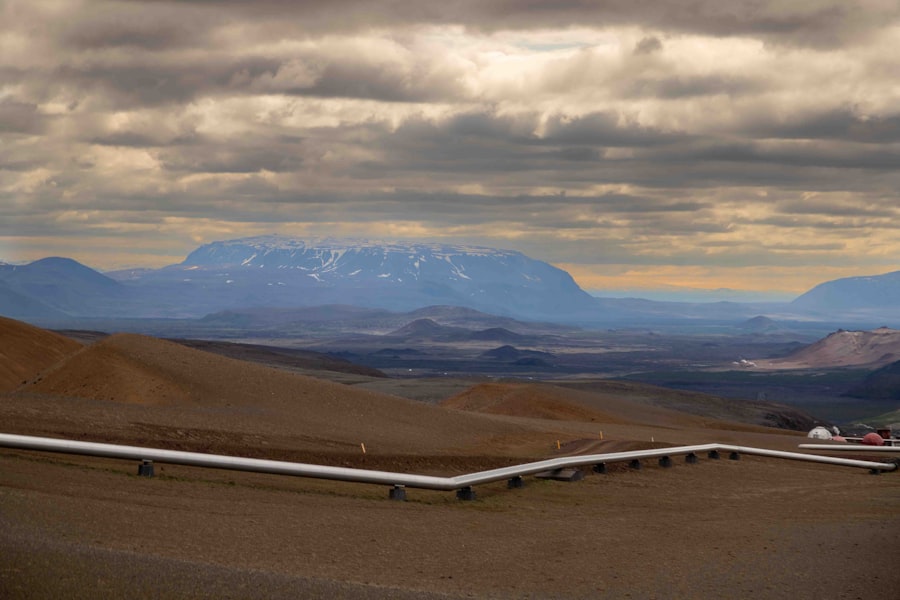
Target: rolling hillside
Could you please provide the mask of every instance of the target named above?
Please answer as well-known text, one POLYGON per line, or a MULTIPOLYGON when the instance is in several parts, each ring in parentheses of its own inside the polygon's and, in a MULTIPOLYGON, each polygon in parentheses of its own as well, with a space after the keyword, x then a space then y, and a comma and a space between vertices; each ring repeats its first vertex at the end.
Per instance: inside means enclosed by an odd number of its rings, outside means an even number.
POLYGON ((850 367, 861 367, 878 368, 900 359, 900 331, 883 327, 869 331, 838 331, 785 357, 781 358, 756 361, 756 367, 766 369, 804 369, 850 367))
POLYGON ((66 337, 11 319, 0 317, 0 393, 14 390, 32 380, 44 371, 81 349, 82 345, 66 337))

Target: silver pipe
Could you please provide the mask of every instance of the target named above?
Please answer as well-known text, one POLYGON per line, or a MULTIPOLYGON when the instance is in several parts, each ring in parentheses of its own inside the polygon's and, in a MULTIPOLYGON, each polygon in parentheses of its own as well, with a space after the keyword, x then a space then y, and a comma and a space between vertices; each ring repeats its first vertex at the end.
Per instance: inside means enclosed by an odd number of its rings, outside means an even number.
POLYGON ((782 451, 738 446, 722 445, 719 450, 726 451, 732 451, 745 454, 758 456, 815 462, 819 463, 889 471, 897 470, 897 465, 893 463, 888 463, 850 459, 845 459, 794 452, 782 451))
POLYGON ((458 476, 455 479, 464 486, 469 486, 503 480, 518 476, 530 475, 542 472, 566 468, 571 468, 605 463, 629 461, 635 459, 650 459, 665 456, 695 453, 718 449, 721 445, 715 444, 700 445, 644 450, 617 452, 613 453, 589 455, 579 455, 556 458, 458 476))
POLYGON ((800 453, 714 443, 707 444, 590 455, 584 455, 564 457, 491 470, 455 477, 456 481, 466 486, 481 484, 557 469, 585 466, 606 462, 622 462, 637 459, 649 459, 667 456, 714 451, 725 452, 735 452, 743 454, 853 467, 891 471, 897 468, 895 464, 851 459, 844 459, 800 453))
POLYGON ((440 477, 319 465, 159 449, 9 434, 0 434, 0 447, 74 454, 112 458, 157 461, 165 463, 345 481, 450 491, 472 486, 546 471, 612 462, 618 462, 713 451, 727 452, 861 468, 879 471, 892 471, 898 468, 896 464, 833 457, 714 443, 707 444, 556 458, 451 477, 440 477))
POLYGON ((200 453, 58 439, 7 434, 0 434, 0 446, 23 449, 123 459, 150 460, 164 463, 204 467, 356 482, 450 490, 457 489, 448 483, 447 478, 318 465, 200 453))
POLYGON ((842 451, 874 453, 900 453, 900 446, 872 446, 860 444, 850 444, 837 443, 833 444, 801 444, 797 447, 804 449, 813 450, 842 451))

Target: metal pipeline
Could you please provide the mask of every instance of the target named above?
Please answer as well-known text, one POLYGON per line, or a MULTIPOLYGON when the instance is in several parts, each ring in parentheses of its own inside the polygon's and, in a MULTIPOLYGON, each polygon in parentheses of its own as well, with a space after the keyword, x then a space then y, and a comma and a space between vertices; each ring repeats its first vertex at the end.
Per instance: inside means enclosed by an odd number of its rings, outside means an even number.
POLYGON ((587 455, 568 456, 451 477, 440 477, 279 461, 180 451, 9 434, 0 434, 0 447, 142 461, 149 460, 164 463, 344 481, 447 491, 554 470, 600 464, 717 451, 869 469, 875 471, 892 471, 898 468, 896 464, 816 455, 714 443, 698 445, 587 455))
POLYGON ((849 452, 880 453, 900 453, 900 446, 874 446, 859 444, 836 443, 834 444, 801 444, 797 446, 802 449, 826 451, 849 452))

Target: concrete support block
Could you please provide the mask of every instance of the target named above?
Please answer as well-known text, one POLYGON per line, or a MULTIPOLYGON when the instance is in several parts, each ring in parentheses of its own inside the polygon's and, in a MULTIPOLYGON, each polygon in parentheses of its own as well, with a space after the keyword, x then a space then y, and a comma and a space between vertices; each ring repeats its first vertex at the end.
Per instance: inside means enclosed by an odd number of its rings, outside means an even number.
POLYGON ((674 465, 672 459, 668 456, 660 457, 658 463, 660 467, 665 468, 670 468, 674 465))
POLYGON ((708 452, 708 458, 712 460, 718 460, 720 459, 720 455, 718 451, 716 450, 712 450, 708 452))
POLYGON ((640 470, 642 468, 641 461, 638 459, 632 459, 629 463, 629 467, 632 469, 636 470, 640 470))
POLYGON ((688 464, 696 464, 700 461, 698 457, 695 453, 691 452, 685 456, 685 463, 688 464))
POLYGON ((476 494, 472 487, 468 486, 457 490, 456 495, 457 499, 465 501, 472 501, 476 499, 476 494))
POLYGON ((153 461, 144 459, 138 466, 138 476, 150 477, 154 477, 154 468, 153 461))
POLYGON ((535 474, 535 478, 542 479, 549 479, 559 481, 573 482, 582 480, 584 476, 583 472, 579 469, 571 468, 564 468, 562 469, 556 469, 535 474))
POLYGON ((394 500, 400 501, 404 501, 407 499, 405 486, 401 485, 395 485, 389 492, 389 499, 394 500))
POLYGON ((605 474, 608 472, 606 463, 598 463, 592 467, 593 472, 596 473, 601 474, 605 474))
POLYGON ((729 460, 740 460, 740 454, 735 451, 731 451, 729 455, 729 460))
POLYGON ((508 489, 516 489, 524 487, 524 479, 520 476, 516 476, 508 480, 507 485, 508 489))

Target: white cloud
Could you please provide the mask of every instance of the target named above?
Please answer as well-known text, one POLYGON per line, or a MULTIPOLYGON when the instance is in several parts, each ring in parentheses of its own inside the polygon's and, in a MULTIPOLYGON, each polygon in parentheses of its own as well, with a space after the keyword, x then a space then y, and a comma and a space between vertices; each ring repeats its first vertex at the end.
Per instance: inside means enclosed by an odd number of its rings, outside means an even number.
MULTIPOLYGON (((19 240, 81 237, 80 244, 165 230, 166 258, 172 255, 172 239, 182 235, 184 251, 209 236, 273 231, 302 233, 326 227, 335 234, 446 237, 524 248, 536 255, 602 272, 604 263, 723 265, 888 264, 898 257, 896 190, 900 181, 900 68, 893 56, 900 34, 895 2, 755 3, 698 2, 690 15, 667 3, 648 13, 632 2, 609 1, 602 11, 536 3, 512 12, 504 1, 400 4, 402 15, 376 3, 348 2, 337 9, 314 3, 238 3, 26 2, 10 0, 0 7, 0 216, 0 237, 19 240)), ((722 269, 709 267, 709 278, 724 277, 722 269)), ((155 255, 144 247, 141 261, 155 255)))

